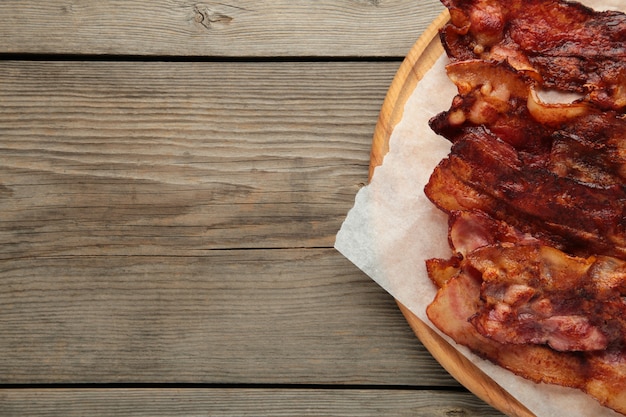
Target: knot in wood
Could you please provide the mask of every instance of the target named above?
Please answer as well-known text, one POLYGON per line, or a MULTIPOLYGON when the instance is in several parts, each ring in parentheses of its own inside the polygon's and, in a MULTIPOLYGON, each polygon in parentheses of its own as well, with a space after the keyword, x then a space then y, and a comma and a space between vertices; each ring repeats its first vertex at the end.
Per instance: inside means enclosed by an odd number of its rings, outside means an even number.
POLYGON ((205 4, 198 4, 194 6, 195 17, 195 21, 203 26, 208 29, 215 28, 213 27, 227 25, 234 19, 232 17, 213 9, 205 4))

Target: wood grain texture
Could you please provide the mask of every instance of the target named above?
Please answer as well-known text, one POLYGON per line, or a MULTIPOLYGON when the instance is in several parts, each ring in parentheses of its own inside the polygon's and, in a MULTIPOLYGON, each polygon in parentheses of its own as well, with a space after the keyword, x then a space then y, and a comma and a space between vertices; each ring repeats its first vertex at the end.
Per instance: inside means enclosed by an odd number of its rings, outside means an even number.
POLYGON ((2 264, 0 295, 2 338, 0 342, 0 383, 151 383, 350 384, 458 386, 423 349, 404 322, 392 299, 333 249, 287 250, 237 250, 215 251, 203 257, 186 256, 80 256, 13 260, 2 264))
POLYGON ((440 391, 388 390, 381 389, 355 390, 328 389, 324 390, 301 389, 144 389, 70 390, 61 389, 57 390, 0 390, 0 402, 4 405, 2 417, 21 417, 25 415, 32 417, 71 417, 88 415, 137 417, 142 416, 159 417, 196 416, 217 415, 226 417, 257 416, 300 416, 337 417, 341 416, 360 417, 403 416, 435 417, 468 416, 494 417, 503 415, 486 406, 469 394, 460 392, 453 397, 440 391))
POLYGON ((0 259, 65 255, 191 255, 215 249, 243 248, 332 247, 335 235, 366 176, 372 131, 385 93, 398 64, 357 62, 271 64, 267 63, 156 63, 22 62, 0 62, 0 209, 4 215, 0 228, 0 259))
POLYGON ((367 172, 372 131, 378 110, 398 63, 221 63, 41 62, 0 62, 0 212, 0 321, 4 330, 0 343, 0 383, 188 382, 221 383, 347 383, 456 385, 427 354, 403 323, 392 299, 333 249, 334 236, 367 172))
POLYGON ((438 1, 393 0, 389 1, 359 0, 342 1, 330 0, 315 1, 293 0, 264 1, 240 0, 225 2, 180 0, 130 1, 107 0, 86 2, 71 0, 51 0, 44 2, 33 0, 3 0, 0 4, 0 14, 4 23, 0 26, 0 52, 9 53, 92 54, 134 55, 203 56, 233 57, 238 56, 313 56, 317 57, 404 56, 421 33, 443 8, 438 1))

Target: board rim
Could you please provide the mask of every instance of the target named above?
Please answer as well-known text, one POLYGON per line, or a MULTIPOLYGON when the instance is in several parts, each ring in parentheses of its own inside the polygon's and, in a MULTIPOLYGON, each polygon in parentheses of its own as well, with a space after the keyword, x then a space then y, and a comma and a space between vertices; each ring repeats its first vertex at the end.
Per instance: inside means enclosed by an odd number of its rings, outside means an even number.
MULTIPOLYGON (((419 82, 442 54, 444 51, 438 36, 439 30, 450 18, 449 12, 445 9, 431 24, 413 46, 403 61, 395 76, 384 100, 373 135, 369 169, 369 179, 373 176, 375 168, 381 164, 389 149, 389 140, 395 127, 403 117, 404 105, 419 82)), ((396 300, 397 305, 414 333, 431 354, 449 374, 475 395, 498 410, 512 417, 536 417, 534 414, 469 360, 400 302, 396 300)))

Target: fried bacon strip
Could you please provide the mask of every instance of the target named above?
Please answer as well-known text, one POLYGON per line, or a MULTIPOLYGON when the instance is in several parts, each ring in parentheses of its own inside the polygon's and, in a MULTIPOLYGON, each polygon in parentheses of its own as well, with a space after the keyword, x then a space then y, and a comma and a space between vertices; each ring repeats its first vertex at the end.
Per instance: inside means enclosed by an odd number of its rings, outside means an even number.
POLYGON ((439 114, 430 121, 430 126, 434 132, 439 134, 454 142, 464 127, 485 126, 508 143, 519 149, 542 149, 545 154, 546 146, 540 142, 550 135, 551 130, 533 119, 527 107, 527 103, 534 81, 518 72, 506 62, 497 63, 472 60, 449 64, 446 68, 448 77, 456 84, 459 93, 454 99, 449 110, 439 114))
POLYGON ((454 142, 470 127, 482 126, 524 155, 524 164, 543 166, 560 176, 573 178, 595 187, 622 184, 626 178, 626 145, 623 138, 626 125, 624 117, 613 111, 600 111, 585 103, 546 104, 540 101, 534 91, 536 83, 507 64, 471 60, 452 64, 447 67, 448 76, 457 85, 459 92, 448 111, 444 111, 431 120, 430 125, 435 132, 454 142))
POLYGON ((610 257, 575 258, 552 248, 504 223, 493 219, 478 210, 451 213, 449 224, 450 245, 460 253, 449 260, 435 259, 428 261, 429 276, 440 289, 427 311, 430 320, 445 333, 481 356, 533 381, 557 384, 580 389, 595 397, 603 404, 622 413, 626 413, 626 358, 623 354, 624 301, 622 296, 626 291, 626 262, 610 257), (481 326, 484 319, 490 322, 488 331, 481 326), (550 347, 550 342, 560 347, 562 352, 550 347))
POLYGON ((570 253, 598 253, 626 258, 626 241, 625 224, 626 190, 622 187, 595 188, 566 177, 560 177, 545 169, 524 164, 516 150, 483 128, 475 128, 464 131, 463 138, 455 142, 448 157, 438 165, 425 188, 425 192, 434 204, 444 211, 480 209, 496 219, 504 221, 524 232, 535 235, 570 253))
POLYGON ((461 268, 454 276, 446 281, 438 292, 434 301, 428 306, 427 313, 430 320, 440 329, 458 343, 466 346, 479 355, 516 373, 523 372, 525 377, 536 382, 554 383, 572 387, 579 387, 584 385, 583 361, 580 355, 559 353, 543 345, 506 345, 485 337, 479 333, 469 320, 481 306, 480 295, 481 279, 472 275, 471 271, 461 268))
POLYGON ((578 3, 553 0, 511 0, 504 2, 493 0, 441 0, 450 11, 452 21, 441 30, 441 39, 448 56, 455 61, 478 59, 489 61, 507 61, 516 69, 527 73, 539 81, 545 87, 582 93, 590 101, 604 109, 623 110, 626 106, 626 15, 613 11, 596 12, 578 3))
POLYGON ((624 135, 626 124, 624 118, 611 111, 601 112, 586 105, 566 104, 549 106, 537 102, 533 96, 534 81, 505 63, 489 63, 477 60, 456 63, 448 66, 448 74, 460 91, 451 108, 431 120, 431 127, 454 142, 450 156, 437 167, 425 191, 434 203, 443 210, 481 209, 496 218, 507 221, 525 232, 535 234, 554 246, 572 253, 599 253, 626 257, 624 206, 626 199, 624 180, 626 173, 624 135), (537 120, 537 113, 542 113, 541 122, 537 120), (534 103, 535 110, 529 110, 530 103, 534 103))
MULTIPOLYGON (((475 269, 462 261, 455 274, 450 277, 440 280, 441 287, 434 301, 428 306, 427 313, 431 321, 439 328, 458 343, 466 346, 479 355, 515 373, 533 381, 555 384, 580 389, 597 399, 600 403, 626 415, 626 357, 620 349, 610 349, 599 351, 571 352, 559 352, 545 345, 532 343, 524 344, 502 343, 480 333, 472 323, 475 313, 483 307, 481 296, 481 278, 475 269)), ((442 270, 434 269, 433 272, 436 276, 442 270)), ((450 275, 450 270, 444 273, 450 275)))
POLYGON ((620 348, 624 345, 626 334, 626 304, 623 300, 626 272, 626 263, 613 258, 603 257, 575 258, 548 246, 534 245, 502 245, 498 244, 480 248, 467 255, 467 263, 481 274, 482 280, 480 296, 483 304, 470 320, 476 329, 484 336, 503 343, 520 344, 546 344, 558 351, 590 351, 607 349, 609 345, 620 348))
POLYGON ((442 43, 452 62, 446 71, 459 90, 449 109, 429 121, 432 129, 452 142, 451 152, 435 169, 424 191, 434 204, 449 215, 449 243, 455 255, 448 259, 429 259, 426 264, 429 277, 439 289, 426 314, 439 329, 476 353, 532 381, 552 383, 581 389, 605 405, 626 415, 626 114, 626 15, 618 12, 596 12, 576 3, 557 0, 441 0, 449 8, 452 21, 441 30, 442 43), (579 94, 576 100, 550 104, 541 98, 545 88, 579 94))
POLYGON ((499 221, 479 210, 468 210, 464 211, 452 211, 449 215, 449 244, 452 249, 463 257, 480 247, 506 242, 520 245, 541 244, 541 240, 528 234, 522 232, 503 221, 499 221))

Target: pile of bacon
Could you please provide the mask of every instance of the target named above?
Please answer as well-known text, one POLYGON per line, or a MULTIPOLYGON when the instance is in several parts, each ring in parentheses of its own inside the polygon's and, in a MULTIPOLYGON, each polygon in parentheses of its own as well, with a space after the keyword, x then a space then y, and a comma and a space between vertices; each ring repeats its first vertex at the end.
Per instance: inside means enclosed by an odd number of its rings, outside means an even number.
POLYGON ((451 153, 436 167, 424 191, 432 202, 449 215, 449 242, 455 254, 449 259, 427 260, 428 275, 440 290, 426 313, 439 329, 476 353, 530 380, 580 388, 609 408, 626 413, 626 15, 616 11, 596 12, 577 3, 555 0, 442 0, 452 18, 439 34, 451 63, 446 71, 459 90, 449 109, 430 120, 432 129, 452 142, 451 153), (545 94, 549 90, 576 97, 564 103, 548 102, 545 94))

